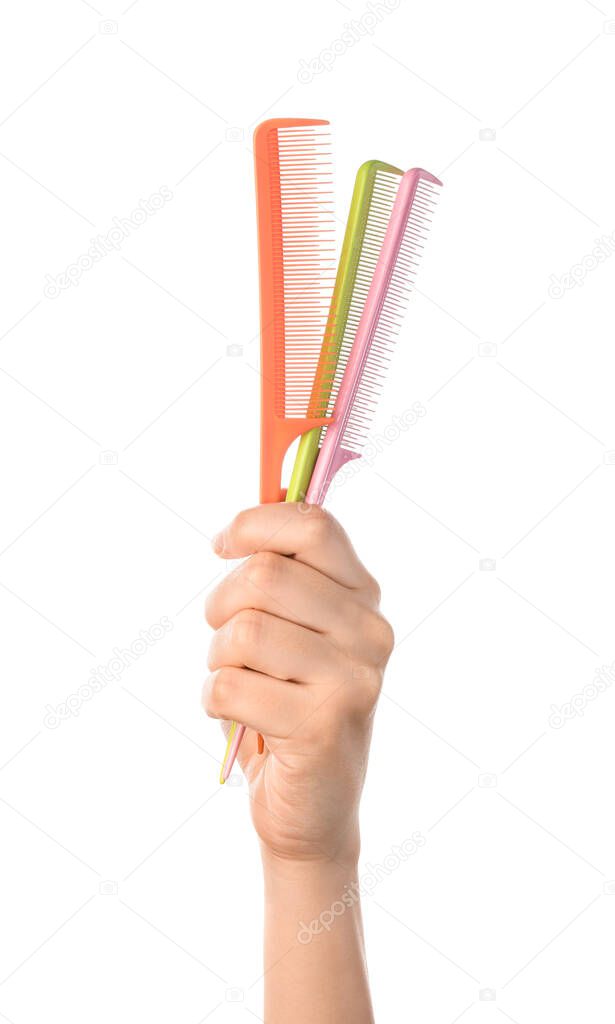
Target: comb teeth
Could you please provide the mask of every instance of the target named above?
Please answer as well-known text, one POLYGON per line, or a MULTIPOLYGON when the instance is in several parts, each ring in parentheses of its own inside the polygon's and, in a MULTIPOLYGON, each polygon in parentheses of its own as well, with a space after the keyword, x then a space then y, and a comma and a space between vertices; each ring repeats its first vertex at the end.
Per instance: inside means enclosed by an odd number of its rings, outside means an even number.
POLYGON ((419 175, 413 199, 410 205, 404 230, 385 291, 384 298, 351 407, 340 441, 341 447, 349 452, 359 455, 365 443, 390 360, 395 341, 401 325, 431 222, 431 218, 439 197, 438 183, 419 175))
POLYGON ((271 174, 273 276, 274 346, 274 398, 276 414, 283 418, 301 418, 307 415, 316 367, 320 353, 333 288, 335 269, 335 230, 330 135, 326 125, 282 126, 270 133, 268 146, 271 174))
MULTIPOLYGON (((363 235, 355 266, 351 297, 346 310, 332 311, 332 334, 339 320, 345 319, 339 350, 333 344, 326 357, 327 364, 323 377, 323 399, 315 414, 331 416, 345 368, 353 345, 380 253, 401 179, 401 172, 376 170, 367 210, 363 235)), ((327 428, 325 427, 322 435, 323 439, 327 428)))

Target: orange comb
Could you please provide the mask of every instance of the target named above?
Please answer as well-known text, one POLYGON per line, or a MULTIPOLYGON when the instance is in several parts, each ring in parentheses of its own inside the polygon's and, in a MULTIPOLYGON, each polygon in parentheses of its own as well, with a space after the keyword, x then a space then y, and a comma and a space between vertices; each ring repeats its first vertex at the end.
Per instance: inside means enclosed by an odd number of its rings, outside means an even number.
POLYGON ((328 424, 329 418, 309 416, 314 407, 313 390, 335 278, 335 225, 333 207, 332 167, 328 121, 282 117, 262 122, 255 131, 255 157, 260 287, 261 361, 261 458, 260 499, 262 503, 284 501, 281 479, 284 455, 295 438, 313 428, 328 424))
MULTIPOLYGON (((328 384, 322 372, 317 373, 335 278, 335 228, 329 122, 317 119, 277 118, 262 122, 255 130, 254 140, 260 291, 261 375, 261 427, 260 500, 263 504, 283 501, 282 466, 288 448, 301 433, 329 424, 330 417, 309 415, 327 408, 328 391, 319 406, 313 391, 328 384)), ((227 780, 246 729, 233 723, 219 781, 227 780)), ((264 750, 263 737, 258 735, 258 753, 264 750)))

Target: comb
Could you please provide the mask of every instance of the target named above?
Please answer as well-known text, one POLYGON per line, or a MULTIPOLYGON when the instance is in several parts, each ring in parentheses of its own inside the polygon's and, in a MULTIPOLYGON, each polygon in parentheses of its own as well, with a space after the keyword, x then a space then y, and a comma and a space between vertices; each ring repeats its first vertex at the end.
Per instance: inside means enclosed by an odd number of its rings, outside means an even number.
POLYGON ((443 184, 430 173, 421 169, 413 169, 405 173, 401 179, 382 246, 356 331, 356 335, 336 396, 332 422, 326 429, 306 497, 309 503, 322 504, 334 475, 348 461, 360 457, 405 310, 438 196, 438 188, 443 184))
MULTIPOLYGON (((330 134, 325 119, 281 118, 264 121, 255 129, 254 140, 260 291, 261 375, 261 423, 260 502, 267 503, 283 501, 282 470, 286 450, 299 435, 331 422, 325 415, 314 415, 311 410, 324 404, 314 398, 314 383, 332 296, 335 273, 335 229, 330 134)), ((229 776, 246 727, 232 722, 220 775, 223 784, 229 776)), ((263 739, 258 735, 258 751, 263 752, 263 739)))
POLYGON ((255 152, 260 288, 261 360, 261 503, 276 502, 284 499, 281 483, 283 458, 289 446, 302 432, 326 424, 325 414, 314 415, 313 386, 329 310, 335 275, 335 229, 330 138, 327 121, 294 118, 269 120, 256 127, 255 152))
MULTIPOLYGON (((341 369, 346 365, 382 245, 402 174, 401 170, 383 162, 372 160, 364 163, 357 172, 330 309, 308 409, 309 414, 317 417, 331 414, 341 369)), ((287 502, 304 500, 318 454, 322 428, 316 428, 303 435, 300 441, 286 497, 287 502)))

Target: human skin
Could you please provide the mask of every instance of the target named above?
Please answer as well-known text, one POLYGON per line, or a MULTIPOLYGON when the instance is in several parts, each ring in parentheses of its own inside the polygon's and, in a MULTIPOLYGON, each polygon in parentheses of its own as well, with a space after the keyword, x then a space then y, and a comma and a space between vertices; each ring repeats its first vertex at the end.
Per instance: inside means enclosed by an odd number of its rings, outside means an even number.
POLYGON ((360 907, 356 885, 360 843, 358 809, 366 770, 374 710, 393 643, 392 628, 379 612, 380 588, 358 558, 344 530, 335 519, 319 507, 287 503, 260 506, 240 513, 214 540, 214 549, 221 558, 246 560, 217 586, 206 601, 206 619, 213 629, 203 701, 208 715, 222 720, 227 733, 232 719, 248 726, 238 758, 249 783, 252 819, 261 844, 265 889, 265 1024, 341 1024, 370 1024, 373 1019, 366 969, 360 907), (264 736, 265 754, 257 754, 257 732, 264 736))

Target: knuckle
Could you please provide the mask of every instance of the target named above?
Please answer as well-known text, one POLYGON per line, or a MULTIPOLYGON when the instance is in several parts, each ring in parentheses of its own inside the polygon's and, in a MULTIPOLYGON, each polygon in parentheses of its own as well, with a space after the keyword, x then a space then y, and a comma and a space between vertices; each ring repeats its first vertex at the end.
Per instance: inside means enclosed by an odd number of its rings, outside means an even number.
POLYGON ((231 621, 231 637, 233 646, 237 646, 240 651, 245 651, 253 648, 259 643, 262 636, 263 626, 263 622, 261 614, 253 609, 243 609, 235 615, 231 621))
POLYGON ((386 618, 378 613, 373 615, 371 628, 374 648, 379 663, 388 660, 394 648, 395 642, 394 630, 386 618))
POLYGON ((212 672, 220 666, 221 660, 223 660, 224 636, 220 630, 216 630, 210 641, 207 657, 207 667, 212 672))
POLYGON ((282 567, 281 562, 283 556, 276 555, 274 552, 264 551, 257 553, 250 558, 246 565, 245 572, 247 580, 260 589, 266 590, 274 585, 278 578, 282 567))
POLYGON ((211 717, 225 717, 234 688, 235 673, 231 667, 220 669, 209 676, 204 686, 203 693, 203 703, 206 713, 211 717))
POLYGON ((377 606, 380 604, 381 596, 381 589, 379 583, 372 575, 368 573, 365 588, 371 601, 377 606))
POLYGON ((216 629, 218 624, 218 588, 216 588, 205 598, 204 609, 204 613, 205 619, 209 626, 216 629))
POLYGON ((309 506, 309 514, 304 516, 303 525, 307 541, 310 546, 319 546, 330 536, 334 533, 337 523, 327 510, 319 506, 309 506))
POLYGON ((251 510, 243 510, 236 514, 226 531, 227 536, 235 541, 240 540, 244 537, 249 527, 251 516, 251 510))
POLYGON ((213 640, 209 647, 206 661, 207 667, 211 672, 215 667, 215 646, 213 640))

